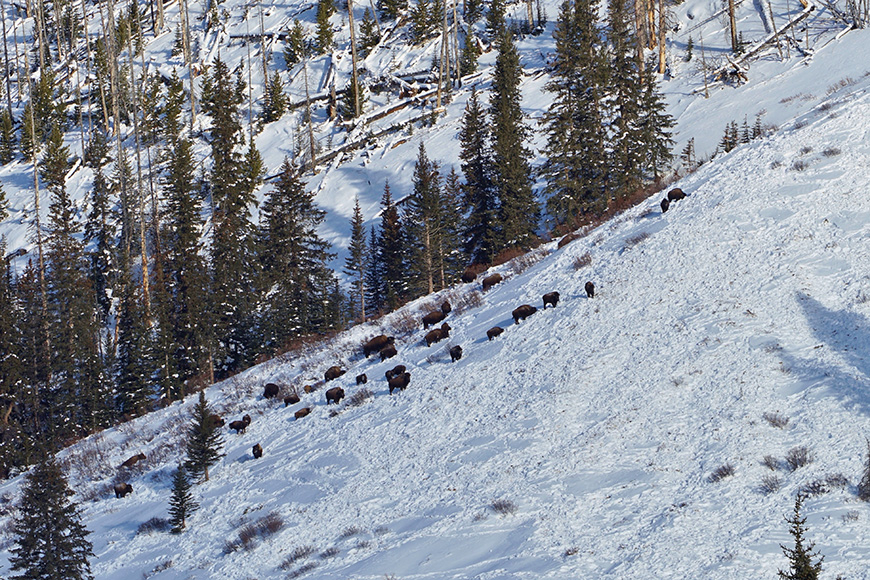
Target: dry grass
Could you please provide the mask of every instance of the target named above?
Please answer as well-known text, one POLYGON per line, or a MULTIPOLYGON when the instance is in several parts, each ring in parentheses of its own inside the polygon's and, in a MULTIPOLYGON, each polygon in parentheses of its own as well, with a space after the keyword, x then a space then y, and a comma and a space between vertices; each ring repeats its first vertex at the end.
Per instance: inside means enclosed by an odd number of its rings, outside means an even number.
POLYGON ((373 392, 367 388, 364 387, 357 391, 346 400, 346 405, 350 407, 356 407, 361 405, 374 396, 373 392))
POLYGON ((715 469, 708 477, 708 481, 711 483, 715 483, 720 481, 728 477, 733 476, 736 471, 734 466, 729 463, 725 463, 725 464, 715 469))
POLYGON ((762 418, 766 421, 772 426, 776 428, 783 429, 787 427, 789 423, 789 417, 783 415, 779 413, 767 413, 767 412, 762 415, 762 418))
POLYGON ((586 267, 590 266, 592 262, 592 258, 591 253, 587 252, 582 255, 577 257, 573 261, 573 267, 575 271, 579 270, 586 267))
POLYGON ((280 569, 285 570, 290 569, 297 561, 308 557, 316 552, 317 550, 314 546, 308 545, 296 547, 279 566, 280 569))
POLYGON ((521 274, 530 268, 530 267, 539 262, 549 255, 549 251, 543 248, 537 248, 521 255, 513 259, 510 264, 511 271, 515 274, 521 274))
POLYGON ((785 461, 790 471, 794 471, 813 462, 813 457, 811 451, 805 446, 799 446, 790 450, 785 457, 785 461))
POLYGON ((762 479, 760 487, 760 491, 766 495, 769 495, 776 492, 780 489, 781 485, 781 481, 779 477, 775 475, 764 475, 762 479))
POLYGON ((490 508, 497 513, 504 515, 512 515, 518 510, 518 506, 510 500, 506 499, 497 499, 490 504, 490 508))
POLYGON ((760 463, 772 471, 776 471, 780 468, 779 460, 773 456, 769 455, 766 455, 760 463))
POLYGON ((650 234, 647 232, 642 232, 625 240, 625 248, 628 249, 633 247, 639 244, 650 237, 650 234))

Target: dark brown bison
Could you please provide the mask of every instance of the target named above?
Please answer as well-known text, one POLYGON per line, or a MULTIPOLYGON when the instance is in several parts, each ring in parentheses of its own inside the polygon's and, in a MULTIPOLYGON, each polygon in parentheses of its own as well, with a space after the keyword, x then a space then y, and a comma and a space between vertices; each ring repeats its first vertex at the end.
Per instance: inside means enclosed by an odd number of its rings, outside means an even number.
POLYGON ((503 278, 501 274, 496 273, 489 276, 483 279, 482 284, 482 290, 485 292, 495 285, 503 281, 503 278))
POLYGON ((305 407, 295 412, 294 416, 297 420, 302 418, 310 414, 313 408, 309 407, 305 407))
POLYGON ((560 239, 557 244, 557 249, 560 249, 569 243, 579 238, 580 237, 576 232, 572 232, 567 234, 560 239))
POLYGON ((337 405, 343 397, 344 398, 345 394, 344 390, 340 387, 334 387, 326 390, 326 399, 327 405, 333 402, 337 405))
POLYGON ((139 453, 139 454, 132 456, 123 462, 120 467, 123 468, 129 468, 139 461, 146 459, 145 453, 139 453))
POLYGON ((213 414, 211 416, 210 414, 211 421, 214 428, 219 428, 224 426, 225 424, 225 420, 221 417, 219 415, 213 414))
POLYGON ((128 493, 132 493, 133 489, 129 483, 123 482, 125 483, 116 483, 113 487, 116 498, 121 498, 125 497, 128 493))
POLYGON ((363 346, 364 356, 367 357, 373 353, 378 352, 389 344, 393 344, 394 340, 394 337, 389 337, 385 335, 379 335, 367 341, 363 346))
POLYGON ((280 388, 277 384, 273 383, 269 383, 265 385, 264 392, 264 398, 269 399, 275 397, 279 394, 280 388))
POLYGON ((451 358, 451 363, 461 359, 463 351, 462 347, 458 345, 452 347, 449 351, 451 358))
POLYGON ((257 459, 261 458, 263 454, 263 450, 260 444, 258 443, 253 446, 252 451, 253 456, 257 459))
POLYGON ((406 369, 405 365, 398 365, 392 369, 386 371, 385 376, 388 381, 394 377, 398 376, 405 373, 406 369))
POLYGON ((390 396, 392 394, 393 390, 398 389, 404 391, 408 385, 410 380, 410 372, 405 372, 400 375, 390 378, 388 382, 389 392, 390 396))
POLYGON ((440 308, 441 310, 445 315, 450 313, 452 311, 452 307, 449 301, 445 300, 441 305, 440 308))
POLYGON ((301 399, 297 392, 293 392, 284 398, 285 407, 294 404, 299 403, 301 399))
POLYGON ((493 338, 497 337, 504 332, 503 327, 495 326, 487 331, 487 337, 490 342, 493 338))
POLYGON ((445 323, 439 328, 434 329, 425 335, 424 339, 426 342, 427 346, 431 346, 432 344, 449 337, 449 332, 451 328, 448 323, 445 323))
POLYGON ((367 382, 367 376, 365 373, 358 375, 355 380, 357 385, 364 384, 368 383, 367 382))
POLYGON ((469 283, 474 281, 477 277, 486 267, 485 265, 481 264, 472 264, 465 269, 461 277, 461 281, 465 283, 469 283))
POLYGON ((555 291, 544 294, 542 298, 543 300, 543 308, 546 309, 547 305, 551 305, 555 308, 559 300, 560 296, 559 292, 555 291))
POLYGON ((595 286, 592 281, 588 281, 585 285, 585 290, 589 299, 594 297, 595 290, 595 286))
POLYGON ((686 196, 682 189, 678 188, 674 188, 668 192, 667 197, 670 202, 677 201, 685 198, 686 196))
POLYGON ((343 375, 346 371, 342 370, 339 366, 333 366, 328 369, 325 373, 324 378, 325 382, 333 380, 343 375))
POLYGON ((432 311, 425 315, 422 319, 423 325, 425 329, 432 325, 436 324, 442 321, 447 316, 444 312, 440 311, 432 311))
POLYGON ((537 308, 527 304, 525 304, 517 308, 512 311, 512 316, 515 322, 515 324, 519 324, 519 320, 524 320, 528 317, 537 312, 537 308))
POLYGON ((663 198, 660 203, 660 205, 662 213, 666 213, 667 212, 669 208, 670 202, 667 198, 663 198))
POLYGON ((382 362, 392 357, 397 355, 397 350, 394 344, 388 344, 385 348, 381 349, 380 353, 380 358, 382 362))
POLYGON ((236 434, 244 433, 247 427, 251 422, 251 417, 246 414, 242 420, 233 421, 229 423, 229 429, 234 430, 238 433, 236 434))

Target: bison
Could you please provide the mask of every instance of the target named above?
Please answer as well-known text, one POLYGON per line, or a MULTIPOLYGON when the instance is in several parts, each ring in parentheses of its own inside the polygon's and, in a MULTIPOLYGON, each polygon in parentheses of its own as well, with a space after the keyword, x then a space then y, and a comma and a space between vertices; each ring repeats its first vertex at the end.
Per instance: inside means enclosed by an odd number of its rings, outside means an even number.
POLYGON ((576 232, 570 232, 564 236, 558 241, 557 245, 557 249, 560 249, 569 243, 579 238, 581 236, 576 232))
POLYGON ((431 346, 432 344, 449 337, 449 332, 451 328, 448 323, 445 323, 439 328, 434 329, 425 335, 424 339, 426 342, 427 346, 431 346))
POLYGON ((469 283, 474 281, 477 277, 486 267, 482 264, 472 264, 465 269, 461 277, 461 281, 465 283, 469 283))
POLYGON ((445 300, 441 305, 440 308, 441 310, 445 315, 450 313, 452 311, 452 307, 449 301, 445 300))
POLYGON ((365 373, 358 375, 355 380, 356 380, 356 385, 365 384, 367 383, 367 376, 365 373))
POLYGON ((400 375, 390 378, 388 382, 389 394, 391 395, 394 389, 398 389, 404 391, 408 385, 410 380, 410 372, 405 372, 400 375))
POLYGON ((394 377, 402 374, 406 371, 406 367, 403 365, 398 365, 392 369, 386 371, 385 376, 388 381, 394 377))
POLYGON ((451 363, 461 359, 463 351, 462 346, 456 345, 449 349, 451 359, 451 363))
POLYGON ((299 403, 301 399, 297 392, 293 392, 284 398, 285 407, 294 404, 299 403))
POLYGON ((589 299, 594 297, 595 290, 595 286, 592 281, 588 281, 585 285, 585 290, 589 299))
POLYGON ((313 408, 309 407, 305 407, 295 412, 294 416, 297 420, 302 418, 310 414, 313 408))
POLYGON ((120 467, 123 468, 129 468, 139 461, 146 459, 145 453, 139 453, 139 454, 132 456, 123 462, 120 467))
POLYGON ((328 406, 332 402, 338 404, 342 398, 344 398, 345 394, 344 390, 340 387, 334 387, 326 390, 326 401, 328 406))
POLYGON ((213 414, 210 417, 212 424, 213 428, 219 428, 224 426, 225 424, 225 420, 221 417, 219 415, 213 414))
POLYGON ((391 357, 396 356, 397 352, 395 345, 389 344, 380 351, 380 358, 382 362, 391 357))
POLYGON ((331 366, 325 373, 324 378, 325 382, 333 380, 343 375, 346 371, 342 370, 339 366, 331 366))
POLYGON ((436 324, 442 321, 447 315, 442 311, 432 311, 427 314, 422 318, 422 322, 425 329, 432 325, 436 324))
POLYGON ((543 308, 546 309, 547 305, 550 304, 555 308, 559 300, 560 296, 559 292, 555 291, 544 294, 542 298, 543 300, 543 308))
POLYGON ((264 398, 269 399, 275 397, 279 394, 280 388, 277 384, 273 383, 269 383, 265 385, 264 392, 264 398))
POLYGON ((670 202, 667 198, 663 198, 660 203, 661 211, 662 213, 666 213, 669 208, 670 202))
POLYGON ((537 308, 527 304, 525 304, 517 308, 512 311, 512 316, 515 322, 515 324, 519 324, 519 320, 524 320, 528 317, 537 312, 537 308))
POLYGON ((263 450, 260 444, 258 443, 253 446, 252 451, 253 456, 257 459, 261 458, 263 454, 263 450))
POLYGON ((125 483, 116 483, 113 487, 116 498, 121 498, 125 497, 128 493, 132 493, 133 489, 129 483, 123 482, 125 483))
POLYGON ((229 429, 234 430, 238 433, 236 434, 244 433, 247 427, 251 422, 251 417, 246 414, 242 420, 233 421, 229 423, 229 429))
POLYGON ((485 292, 495 285, 503 281, 503 278, 501 274, 496 273, 491 275, 484 278, 482 282, 482 290, 485 292))
POLYGON ((487 337, 490 342, 493 338, 497 337, 504 332, 503 327, 495 326, 487 331, 487 337))
POLYGON ((667 197, 670 202, 677 201, 685 198, 686 196, 682 189, 678 188, 674 188, 668 192, 667 197))
POLYGON ((394 337, 390 337, 385 335, 379 335, 367 341, 363 346, 364 354, 366 358, 373 353, 378 352, 388 345, 394 343, 394 337))

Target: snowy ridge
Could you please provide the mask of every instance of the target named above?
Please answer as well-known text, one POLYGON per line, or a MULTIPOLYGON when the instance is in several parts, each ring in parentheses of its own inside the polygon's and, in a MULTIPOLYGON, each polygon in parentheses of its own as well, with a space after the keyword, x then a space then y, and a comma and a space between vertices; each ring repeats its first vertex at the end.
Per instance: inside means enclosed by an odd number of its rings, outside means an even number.
MULTIPOLYGON (((208 400, 230 420, 249 412, 255 419, 243 436, 226 432, 226 456, 194 491, 203 505, 182 535, 136 530, 151 517, 166 517, 170 473, 179 458, 171 447, 184 427, 191 399, 91 438, 66 451, 95 547, 94 570, 98 580, 138 578, 315 578, 319 579, 432 578, 771 578, 786 564, 778 544, 790 542, 784 522, 799 488, 820 480, 830 492, 810 497, 805 505, 810 537, 825 556, 825 577, 865 578, 870 565, 867 525, 870 507, 854 499, 870 423, 870 368, 863 353, 870 342, 870 233, 868 96, 860 93, 847 105, 725 155, 676 184, 690 195, 661 215, 658 195, 557 251, 518 274, 505 264, 506 280, 482 296, 481 305, 447 317, 453 329, 449 342, 424 347, 421 327, 398 340, 399 356, 384 362, 361 359, 360 343, 381 330, 376 325, 355 327, 323 349, 261 365, 207 390, 208 400), (262 400, 264 382, 306 385, 339 361, 349 372, 332 383, 355 394, 354 375, 367 372, 373 397, 357 407, 327 407, 320 389, 289 408, 262 400), (243 526, 271 512, 281 516, 285 527, 249 550, 226 551, 243 526), (135 493, 116 501, 107 487, 122 460, 140 450, 153 457, 145 469, 129 477, 135 493), (540 307, 542 293, 559 290, 561 302, 513 325, 510 311, 524 302, 540 307), (383 371, 404 363, 413 377, 407 391, 388 396, 383 371), (807 446, 815 461, 792 472, 782 459, 797 446, 807 446), (735 474, 712 484, 710 474, 728 462, 735 474), (761 491, 764 476, 777 476, 782 486, 772 494, 761 491), (762 418, 766 412, 790 419, 782 430, 762 418), (445 348, 461 344, 464 358, 451 364, 445 348), (485 332, 495 324, 506 328, 502 336, 487 342, 485 332), (595 299, 586 298, 582 288, 587 279, 597 283, 595 299), (266 449, 262 460, 253 460, 250 446, 259 442, 266 449), (779 460, 776 473, 760 463, 767 454, 779 460), (300 406, 313 406, 310 417, 292 419, 300 406), (312 552, 282 567, 298 547, 312 552), (575 263, 588 252, 592 264, 575 269, 575 263)), ((412 303, 383 322, 396 327, 406 315, 418 319, 440 296, 412 303)), ((15 495, 18 480, 2 484, 0 494, 15 495)), ((459 287, 454 295, 477 290, 476 284, 459 287)))

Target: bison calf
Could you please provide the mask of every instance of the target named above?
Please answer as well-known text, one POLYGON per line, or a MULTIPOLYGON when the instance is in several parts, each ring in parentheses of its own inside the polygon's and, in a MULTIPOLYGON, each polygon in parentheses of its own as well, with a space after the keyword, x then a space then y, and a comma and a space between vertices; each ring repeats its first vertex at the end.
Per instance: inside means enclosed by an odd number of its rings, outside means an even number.
POLYGON ((125 497, 128 493, 132 493, 133 489, 131 485, 125 482, 126 483, 116 483, 113 487, 116 498, 121 498, 125 497))
POLYGON ((343 375, 346 371, 342 370, 339 366, 333 366, 328 369, 325 373, 324 378, 325 382, 333 380, 343 375))
POLYGON ((461 346, 457 345, 449 349, 449 351, 451 358, 451 363, 461 359, 463 351, 461 346))
POLYGON ((669 208, 670 202, 668 199, 664 198, 663 200, 662 198, 660 205, 662 213, 666 213, 669 208))
POLYGON ((365 373, 358 375, 355 380, 357 385, 364 384, 368 383, 367 382, 367 376, 365 373))
POLYGON ((298 394, 294 392, 284 398, 284 401, 285 407, 291 405, 291 404, 295 404, 300 402, 300 398, 298 394))
POLYGON ((410 372, 405 372, 400 375, 392 377, 388 382, 389 390, 389 394, 391 395, 394 389, 398 389, 404 391, 408 385, 410 380, 410 372))
POLYGON ((305 407, 295 412, 294 416, 297 420, 302 418, 310 414, 312 410, 311 407, 305 407))
POLYGON ((398 376, 405 373, 406 369, 405 365, 398 365, 392 369, 386 371, 385 376, 388 381, 394 377, 398 376))
POLYGON ((123 468, 129 468, 139 461, 146 459, 145 453, 139 453, 139 454, 132 456, 123 462, 120 467, 123 468))
POLYGON ((252 451, 253 456, 257 459, 261 458, 263 454, 263 450, 260 444, 258 443, 253 446, 252 451))
POLYGON ((585 290, 589 299, 594 297, 595 290, 595 286, 592 281, 588 281, 585 285, 585 290))
POLYGON ((555 292, 550 292, 543 295, 542 300, 543 298, 543 308, 546 309, 547 305, 551 305, 555 308, 559 300, 560 296, 559 292, 553 291, 555 292))
POLYGON ((232 430, 236 430, 237 434, 244 433, 247 427, 251 422, 251 417, 247 414, 240 420, 230 422, 229 427, 232 430))
POLYGON ((397 355, 397 349, 392 343, 384 348, 380 352, 380 358, 382 362, 392 357, 397 355))
POLYGON ((451 328, 448 323, 444 323, 441 327, 433 330, 426 334, 424 338, 427 346, 431 346, 432 344, 449 337, 449 332, 451 328))
POLYGON ((390 337, 385 335, 379 335, 367 341, 363 346, 364 354, 366 358, 371 354, 379 351, 389 344, 394 343, 394 337, 390 337))
POLYGON ((278 385, 274 383, 269 383, 265 385, 264 392, 264 398, 269 399, 276 397, 279 393, 280 389, 278 385))
POLYGON ((482 284, 482 290, 485 292, 493 286, 501 282, 502 282, 503 278, 501 274, 496 273, 489 276, 483 279, 482 284))
POLYGON ((326 391, 326 402, 328 406, 332 402, 338 404, 342 398, 344 398, 345 394, 344 390, 340 387, 333 387, 326 391))
POLYGON ((497 337, 504 332, 504 329, 498 326, 495 326, 487 331, 487 337, 490 342, 493 338, 497 337))
POLYGON ((519 320, 524 320, 528 317, 537 312, 537 309, 530 305, 526 304, 517 308, 512 311, 512 316, 515 322, 515 324, 519 324, 519 320))
POLYGON ((682 189, 678 188, 674 188, 668 192, 667 197, 670 202, 677 201, 685 198, 686 196, 682 189))

